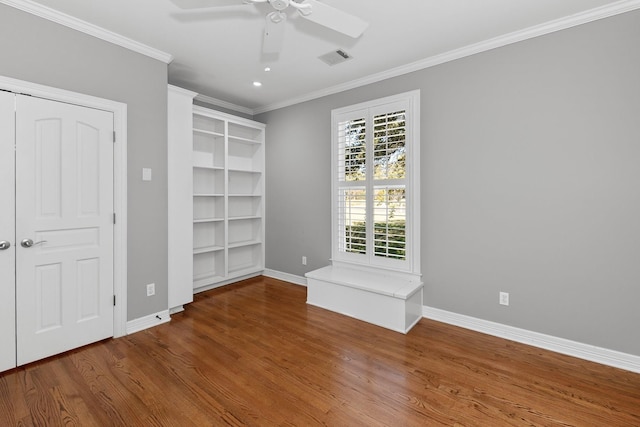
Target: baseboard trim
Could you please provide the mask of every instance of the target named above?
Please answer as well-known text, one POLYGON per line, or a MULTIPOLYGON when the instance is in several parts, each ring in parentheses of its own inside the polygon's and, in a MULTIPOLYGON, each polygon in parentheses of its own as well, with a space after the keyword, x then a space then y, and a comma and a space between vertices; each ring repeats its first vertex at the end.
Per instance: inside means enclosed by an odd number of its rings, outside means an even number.
POLYGON ((633 372, 640 373, 640 357, 633 355, 548 335, 502 324, 455 313, 423 305, 423 317, 498 337, 530 345, 563 354, 633 372))
POLYGON ((174 307, 169 309, 169 315, 171 315, 184 311, 184 306, 182 305, 178 305, 180 306, 174 307))
POLYGON ((155 313, 139 318, 132 320, 127 322, 126 329, 127 335, 135 333, 170 321, 170 317, 169 310, 166 310, 155 313))
POLYGON ((307 285, 307 278, 299 276, 274 270, 269 269, 265 269, 263 273, 264 276, 280 280, 285 281, 298 285, 306 287, 307 285))

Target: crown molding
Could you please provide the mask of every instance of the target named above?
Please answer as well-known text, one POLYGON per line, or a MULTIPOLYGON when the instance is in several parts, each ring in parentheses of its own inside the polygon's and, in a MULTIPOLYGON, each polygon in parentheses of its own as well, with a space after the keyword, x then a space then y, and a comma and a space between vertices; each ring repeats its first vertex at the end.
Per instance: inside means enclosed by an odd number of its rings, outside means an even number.
POLYGON ((194 98, 198 95, 197 93, 174 85, 169 84, 168 86, 168 90, 172 91, 179 94, 189 97, 193 99, 194 98))
POLYGON ((635 10, 640 8, 640 0, 623 0, 603 6, 514 32, 493 38, 411 63, 359 79, 306 94, 302 96, 280 102, 259 107, 253 110, 254 115, 286 107, 363 86, 424 69, 515 43, 595 21, 635 10))
POLYGON ((253 109, 235 104, 215 98, 200 94, 195 97, 195 100, 208 104, 239 112, 253 116, 255 114, 253 109))
MULTIPOLYGON (((621 0, 613 3, 542 24, 470 45, 375 74, 276 103, 266 105, 253 109, 203 95, 199 95, 195 98, 202 102, 250 115, 254 115, 286 107, 396 77, 497 48, 620 14, 640 9, 640 0, 621 0)), ((168 64, 174 59, 172 55, 58 11, 29 0, 0 0, 1 3, 120 46, 168 64)))
POLYGON ((144 55, 168 64, 173 60, 172 55, 146 45, 84 21, 29 0, 0 0, 1 3, 70 28, 84 33, 144 55))

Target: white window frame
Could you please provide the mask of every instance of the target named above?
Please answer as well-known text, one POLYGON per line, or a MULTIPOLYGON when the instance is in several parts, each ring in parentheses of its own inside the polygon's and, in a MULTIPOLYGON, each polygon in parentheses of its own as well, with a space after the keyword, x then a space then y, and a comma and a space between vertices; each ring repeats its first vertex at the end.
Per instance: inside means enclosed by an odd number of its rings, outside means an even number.
POLYGON ((342 263, 366 268, 381 269, 420 275, 420 105, 420 90, 408 92, 332 110, 332 122, 331 126, 332 142, 332 260, 333 265, 342 263), (373 131, 372 121, 374 116, 404 109, 406 117, 406 138, 405 142, 406 158, 406 190, 405 260, 396 260, 374 255, 373 248, 373 188, 384 184, 373 179, 372 145, 373 131), (366 117, 367 165, 367 178, 363 181, 352 182, 354 186, 366 186, 367 202, 367 253, 363 254, 340 251, 339 246, 340 221, 338 201, 339 189, 344 186, 344 181, 339 180, 340 169, 339 162, 339 123, 349 120, 354 120, 361 117, 366 117))

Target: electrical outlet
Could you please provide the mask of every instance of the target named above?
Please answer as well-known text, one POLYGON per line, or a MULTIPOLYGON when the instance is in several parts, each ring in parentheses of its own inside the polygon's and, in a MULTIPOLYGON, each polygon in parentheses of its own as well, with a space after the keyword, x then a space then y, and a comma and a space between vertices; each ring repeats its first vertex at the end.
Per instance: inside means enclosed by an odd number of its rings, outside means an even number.
POLYGON ((149 284, 147 284, 146 287, 147 295, 148 297, 151 296, 155 295, 155 284, 153 283, 149 284))
POLYGON ((302 256, 302 265, 307 265, 307 258, 306 256, 302 256))
POLYGON ((499 295, 499 303, 502 305, 508 306, 509 304, 509 293, 505 292, 500 292, 499 295))

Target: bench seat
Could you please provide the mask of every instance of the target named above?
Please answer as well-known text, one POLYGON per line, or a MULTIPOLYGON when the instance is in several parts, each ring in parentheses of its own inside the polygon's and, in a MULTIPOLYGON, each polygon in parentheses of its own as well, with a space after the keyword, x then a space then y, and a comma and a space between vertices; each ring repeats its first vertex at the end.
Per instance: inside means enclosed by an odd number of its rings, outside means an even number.
POLYGON ((333 311, 396 331, 406 333, 417 323, 422 316, 423 283, 418 280, 409 278, 386 271, 381 273, 363 269, 348 267, 329 266, 307 273, 307 303, 316 306, 333 311))

